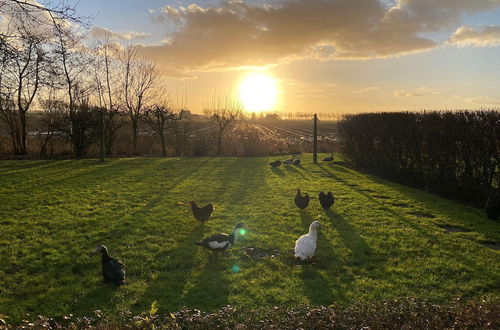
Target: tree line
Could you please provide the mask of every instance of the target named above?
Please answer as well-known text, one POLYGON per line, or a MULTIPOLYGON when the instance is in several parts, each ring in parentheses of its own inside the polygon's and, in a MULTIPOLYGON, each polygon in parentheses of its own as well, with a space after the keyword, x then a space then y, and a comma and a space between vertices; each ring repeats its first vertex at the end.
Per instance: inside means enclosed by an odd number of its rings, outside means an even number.
POLYGON ((446 111, 383 113, 372 113, 345 115, 339 124, 343 152, 349 160, 358 166, 384 176, 399 180, 405 183, 451 197, 472 202, 483 207, 489 198, 497 193, 500 182, 500 112, 495 110, 486 111, 446 111))
MULTIPOLYGON (((140 56, 138 46, 103 29, 90 30, 86 20, 78 16, 74 7, 67 6, 65 1, 51 6, 40 6, 36 2, 20 0, 7 0, 0 2, 0 13, 3 23, 0 32, 0 119, 3 129, 0 133, 0 138, 8 137, 8 145, 13 155, 25 156, 30 152, 29 143, 35 139, 39 145, 40 155, 45 157, 48 147, 56 140, 68 143, 75 157, 84 157, 92 146, 99 142, 101 157, 112 154, 121 130, 125 125, 130 133, 132 148, 131 154, 139 154, 138 142, 141 129, 155 133, 161 145, 161 155, 167 155, 167 132, 174 131, 177 140, 183 140, 189 133, 189 112, 185 105, 186 98, 170 95, 163 81, 161 71, 151 62, 140 56), (37 139, 30 138, 30 134, 38 135, 37 139)), ((214 125, 218 153, 222 152, 222 138, 241 111, 240 105, 225 97, 217 96, 205 112, 214 125)))

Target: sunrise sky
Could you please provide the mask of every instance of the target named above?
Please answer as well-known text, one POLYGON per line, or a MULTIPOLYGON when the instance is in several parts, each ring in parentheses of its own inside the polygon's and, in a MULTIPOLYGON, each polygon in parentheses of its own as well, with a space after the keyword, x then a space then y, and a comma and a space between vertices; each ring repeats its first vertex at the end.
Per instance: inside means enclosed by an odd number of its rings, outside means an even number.
POLYGON ((216 90, 238 89, 243 79, 253 73, 259 72, 273 81, 278 94, 272 108, 278 111, 332 112, 339 113, 363 111, 440 109, 471 109, 500 107, 500 0, 282 0, 211 1, 127 0, 81 0, 77 11, 83 15, 93 16, 94 32, 104 28, 111 31, 117 39, 130 39, 142 45, 141 53, 161 68, 173 93, 186 93, 187 106, 196 112, 201 112, 204 105, 216 90))

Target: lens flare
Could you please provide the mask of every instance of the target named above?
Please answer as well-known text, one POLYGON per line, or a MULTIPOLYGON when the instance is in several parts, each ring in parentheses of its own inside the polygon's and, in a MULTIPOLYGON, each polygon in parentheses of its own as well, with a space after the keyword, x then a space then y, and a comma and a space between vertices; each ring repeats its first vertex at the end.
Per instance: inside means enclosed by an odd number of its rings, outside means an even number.
POLYGON ((239 231, 240 236, 241 235, 245 235, 246 234, 246 230, 243 228, 242 227, 239 231))
POLYGON ((240 271, 240 267, 238 265, 234 265, 232 268, 232 272, 234 273, 238 273, 240 271))

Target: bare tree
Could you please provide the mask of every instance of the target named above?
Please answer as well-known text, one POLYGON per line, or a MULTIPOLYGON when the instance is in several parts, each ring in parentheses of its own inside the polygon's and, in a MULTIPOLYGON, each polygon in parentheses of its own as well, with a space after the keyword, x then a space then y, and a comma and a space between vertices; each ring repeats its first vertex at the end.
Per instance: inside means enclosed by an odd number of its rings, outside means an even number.
MULTIPOLYGON (((29 110, 40 88, 44 68, 45 56, 45 51, 44 47, 47 40, 42 30, 34 31, 30 26, 31 23, 25 23, 18 20, 15 25, 15 33, 11 33, 17 37, 9 45, 5 44, 1 45, 4 51, 1 56, 0 61, 0 92, 4 101, 11 100, 15 105, 15 111, 10 107, 2 107, 2 117, 8 124, 12 142, 12 149, 14 154, 27 155, 27 129, 26 114, 29 110)), ((9 103, 4 103, 4 105, 12 105, 9 103)))
POLYGON ((191 111, 184 109, 180 110, 176 119, 173 123, 173 133, 175 141, 173 145, 177 156, 182 156, 185 154, 188 141, 188 137, 192 131, 192 128, 190 124, 191 118, 191 111))
POLYGON ((43 99, 40 100, 40 104, 43 111, 40 115, 40 127, 39 131, 40 139, 40 156, 43 157, 47 156, 47 147, 50 143, 52 146, 52 140, 54 136, 62 126, 66 104, 61 99, 57 97, 55 88, 51 88, 43 99))
POLYGON ((160 74, 156 67, 153 63, 149 62, 142 58, 138 57, 137 52, 137 46, 131 45, 125 49, 122 55, 123 73, 123 100, 129 114, 132 126, 134 153, 137 153, 138 127, 139 121, 144 108, 149 102, 155 98, 156 88, 159 82, 160 74))
MULTIPOLYGON (((66 21, 75 23, 79 25, 87 25, 89 20, 90 19, 78 15, 76 11, 76 7, 79 1, 72 1, 73 3, 65 0, 49 1, 45 1, 43 5, 36 1, 30 0, 0 0, 0 15, 7 17, 16 17, 19 21, 28 22, 33 26, 40 27, 49 24, 55 24, 54 19, 66 21)), ((16 38, 16 35, 10 34, 11 30, 9 29, 0 32, 0 40, 4 40, 10 38, 16 38)))
POLYGON ((222 154, 222 141, 225 134, 242 111, 243 107, 239 99, 233 97, 230 93, 222 94, 219 93, 212 98, 212 105, 204 110, 205 115, 211 119, 215 123, 216 129, 216 138, 217 148, 216 152, 218 155, 222 154))
POLYGON ((103 134, 102 135, 105 152, 106 155, 111 155, 113 146, 117 132, 120 127, 122 122, 118 120, 120 114, 117 100, 118 94, 118 69, 117 60, 119 52, 119 45, 111 39, 109 34, 104 32, 99 34, 94 34, 94 40, 93 49, 95 54, 94 61, 94 70, 95 82, 98 94, 100 108, 103 110, 102 119, 103 134))
POLYGON ((141 116, 142 121, 146 123, 150 128, 154 130, 159 137, 161 142, 162 156, 167 156, 166 139, 166 131, 172 127, 172 122, 177 119, 178 114, 175 114, 173 109, 169 106, 160 106, 156 105, 149 108, 146 108, 144 112, 141 116))
POLYGON ((13 57, 12 54, 11 49, 6 46, 3 42, 0 46, 0 117, 7 125, 11 141, 11 146, 13 154, 18 154, 20 149, 20 127, 19 118, 15 109, 14 95, 15 91, 13 87, 14 83, 10 74, 9 75, 10 64, 13 57))
POLYGON ((27 155, 27 131, 26 114, 29 110, 40 87, 43 63, 45 59, 45 53, 43 49, 43 38, 38 35, 32 35, 27 32, 23 40, 23 44, 17 55, 13 60, 13 64, 14 72, 17 84, 16 87, 16 102, 20 125, 20 147, 19 154, 27 155))
POLYGON ((96 117, 100 110, 91 106, 91 96, 94 91, 94 85, 88 80, 92 78, 85 74, 88 70, 89 60, 82 48, 80 40, 81 36, 63 21, 55 20, 54 23, 57 42, 54 52, 60 65, 58 75, 62 77, 63 82, 62 85, 67 98, 67 113, 66 120, 68 123, 68 129, 64 129, 71 141, 76 158, 84 156, 89 146, 94 140, 98 127, 100 127, 99 121, 96 117))

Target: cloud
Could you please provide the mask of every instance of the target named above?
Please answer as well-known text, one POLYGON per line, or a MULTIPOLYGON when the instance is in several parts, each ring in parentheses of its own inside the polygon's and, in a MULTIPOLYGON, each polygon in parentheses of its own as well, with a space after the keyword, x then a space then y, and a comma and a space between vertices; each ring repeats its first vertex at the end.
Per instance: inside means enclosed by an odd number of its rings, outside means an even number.
POLYGON ((105 37, 111 40, 135 40, 144 39, 150 36, 150 33, 130 31, 125 33, 117 32, 111 30, 103 27, 94 26, 90 31, 90 35, 93 37, 105 37))
POLYGON ((488 106, 499 106, 500 104, 500 98, 494 98, 487 96, 478 96, 474 97, 466 98, 463 100, 468 103, 488 106))
POLYGON ((394 95, 398 97, 414 97, 431 96, 435 96, 440 94, 440 93, 428 87, 423 86, 425 87, 419 87, 415 89, 411 90, 396 90, 394 91, 394 95))
POLYGON ((24 7, 13 1, 0 0, 0 36, 16 36, 26 32, 28 32, 33 35, 47 35, 49 30, 52 29, 52 19, 47 11, 43 9, 44 5, 34 0, 25 0, 24 7))
POLYGON ((362 94, 372 92, 380 89, 380 88, 376 86, 371 86, 373 87, 368 87, 360 89, 354 90, 351 92, 354 94, 362 94))
POLYGON ((447 42, 450 44, 454 44, 460 46, 472 46, 481 47, 496 46, 500 45, 500 26, 491 25, 489 26, 482 26, 477 30, 467 26, 464 26, 457 29, 447 42))
POLYGON ((152 14, 154 21, 177 27, 175 31, 167 35, 169 42, 162 45, 144 46, 141 50, 144 55, 164 66, 172 67, 179 71, 206 70, 231 67, 267 65, 299 59, 317 59, 321 60, 344 59, 362 59, 395 56, 432 49, 438 45, 435 41, 422 36, 422 32, 439 32, 458 25, 463 14, 471 14, 492 9, 500 6, 500 0, 403 0, 389 1, 367 0, 294 0, 273 2, 273 5, 256 5, 238 1, 224 1, 219 6, 203 7, 196 5, 172 7, 166 6, 152 14))

